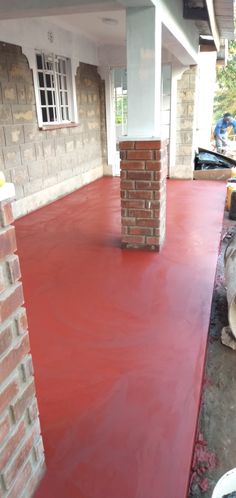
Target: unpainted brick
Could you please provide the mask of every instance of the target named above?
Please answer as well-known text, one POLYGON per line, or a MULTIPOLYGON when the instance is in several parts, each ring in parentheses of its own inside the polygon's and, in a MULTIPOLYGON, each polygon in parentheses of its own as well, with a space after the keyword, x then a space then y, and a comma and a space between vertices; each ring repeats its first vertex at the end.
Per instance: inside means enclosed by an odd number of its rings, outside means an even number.
POLYGON ((24 141, 23 127, 20 125, 11 125, 9 126, 5 126, 4 128, 6 143, 6 145, 10 146, 12 145, 13 146, 17 144, 23 143, 24 141))
POLYGON ((9 498, 19 498, 22 492, 22 489, 26 489, 25 488, 27 484, 32 475, 32 466, 29 460, 28 460, 21 470, 18 473, 15 481, 13 487, 11 487, 9 498))
POLYGON ((9 255, 16 251, 16 244, 15 231, 14 227, 10 226, 5 229, 1 230, 0 231, 0 259, 9 255))
POLYGON ((25 86, 23 84, 19 84, 17 83, 16 87, 17 93, 17 97, 19 105, 20 104, 26 104, 26 95, 25 86))
POLYGON ((7 263, 10 280, 12 284, 15 284, 21 277, 21 272, 20 268, 19 259, 17 255, 12 255, 7 259, 7 263))
POLYGON ((36 141, 35 145, 36 159, 38 160, 42 160, 44 157, 43 145, 42 142, 38 142, 38 144, 36 141))
POLYGON ((27 318, 26 311, 24 307, 23 307, 18 310, 18 311, 15 318, 17 334, 20 335, 24 335, 28 328, 28 323, 27 318))
POLYGON ((8 103, 17 103, 17 98, 16 85, 8 82, 9 83, 2 83, 2 94, 3 102, 8 103))
POLYGON ((0 365, 1 366, 0 371, 0 381, 3 382, 13 371, 22 360, 29 351, 29 339, 28 334, 25 334, 20 341, 17 342, 14 346, 5 357, 1 360, 0 365))
POLYGON ((12 123, 12 113, 11 106, 8 104, 0 104, 0 124, 2 124, 4 125, 12 123))
POLYGON ((4 147, 3 149, 3 153, 5 165, 6 168, 11 168, 21 163, 21 159, 19 147, 17 146, 11 146, 9 147, 4 147))
POLYGON ((13 400, 18 393, 19 390, 17 381, 15 380, 17 379, 14 379, 10 381, 10 382, 0 393, 0 414, 3 414, 4 410, 9 407, 10 402, 13 400))
POLYGON ((20 419, 25 413, 28 406, 32 401, 32 400, 35 395, 35 385, 33 380, 26 388, 20 396, 14 403, 10 405, 11 410, 15 423, 19 421, 20 419))
POLYGON ((38 413, 38 408, 37 403, 35 398, 34 398, 31 404, 27 409, 27 413, 28 419, 29 424, 33 424, 36 419, 37 419, 39 414, 38 413))
POLYGON ((10 430, 10 420, 8 414, 1 420, 0 425, 0 445, 2 445, 4 441, 10 430))
POLYGON ((34 89, 32 85, 26 85, 25 89, 26 95, 26 102, 29 104, 34 104, 35 102, 35 94, 34 89))
POLYGON ((73 152, 74 148, 74 142, 73 140, 67 139, 65 143, 66 152, 73 152))
POLYGON ((18 451, 12 462, 8 467, 2 474, 2 476, 4 483, 6 489, 9 490, 11 485, 14 481, 16 478, 17 474, 21 468, 22 468, 26 461, 32 449, 33 444, 35 436, 34 432, 32 432, 28 438, 21 447, 18 451))
POLYGON ((0 227, 7 227, 7 225, 9 225, 13 223, 14 219, 12 210, 12 206, 11 202, 7 201, 4 201, 0 202, 0 227))
POLYGON ((7 82, 8 78, 8 75, 6 61, 6 57, 3 57, 1 54, 0 67, 1 81, 6 80, 7 82))
POLYGON ((17 124, 19 124, 34 123, 36 120, 36 114, 35 107, 30 105, 12 105, 11 108, 12 108, 13 122, 17 124))
POLYGON ((4 147, 6 144, 4 130, 3 126, 0 126, 0 147, 4 147))
POLYGON ((29 163, 28 167, 29 175, 30 180, 41 179, 43 179, 47 170, 47 164, 44 162, 42 161, 39 161, 35 162, 29 163))
POLYGON ((12 323, 11 325, 7 325, 0 333, 0 355, 1 355, 7 351, 7 350, 10 346, 12 342, 12 323))
POLYGON ((0 293, 4 291, 5 290, 7 286, 7 282, 6 279, 3 265, 1 266, 0 267, 0 293))
POLYGON ((34 144, 26 143, 28 144, 25 144, 21 145, 20 150, 21 148, 22 163, 28 163, 32 161, 36 160, 36 155, 35 148, 34 144))
POLYGON ((43 179, 35 179, 23 186, 25 196, 30 195, 41 190, 42 190, 43 184, 43 179))
POLYGON ((0 323, 1 323, 8 318, 11 314, 15 312, 18 307, 22 305, 24 301, 22 285, 21 283, 17 283, 16 285, 9 287, 9 290, 4 292, 0 294, 0 323))
MULTIPOLYGON (((28 171, 27 166, 22 166, 20 165, 19 167, 11 169, 11 180, 15 185, 16 189, 17 189, 26 184, 29 180, 29 175, 28 171)), ((19 191, 17 191, 17 198, 19 198, 19 191)))
POLYGON ((9 80, 12 81, 20 82, 21 81, 27 83, 32 83, 32 73, 28 65, 26 58, 25 59, 25 64, 22 60, 22 62, 16 62, 13 57, 12 59, 8 57, 8 70, 9 80))
POLYGON ((46 158, 53 156, 55 153, 54 141, 52 140, 46 140, 48 141, 43 141, 43 146, 45 159, 46 158))
POLYGON ((42 141, 43 139, 43 132, 39 130, 37 124, 28 124, 30 125, 25 125, 23 126, 24 132, 25 141, 26 143, 31 142, 42 141))

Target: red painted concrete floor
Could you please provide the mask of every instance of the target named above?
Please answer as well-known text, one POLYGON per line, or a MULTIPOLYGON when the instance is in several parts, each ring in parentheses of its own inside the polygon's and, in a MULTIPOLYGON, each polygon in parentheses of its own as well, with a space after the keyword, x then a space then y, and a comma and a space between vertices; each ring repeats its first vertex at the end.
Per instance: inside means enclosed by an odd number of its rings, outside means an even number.
POLYGON ((39 498, 182 498, 186 497, 200 395, 215 269, 221 228, 225 193, 225 185, 219 182, 173 181, 168 184, 168 209, 167 242, 161 254, 142 252, 129 252, 120 250, 119 179, 102 179, 51 205, 23 218, 16 223, 19 253, 21 261, 42 426, 48 471, 35 496, 39 498))

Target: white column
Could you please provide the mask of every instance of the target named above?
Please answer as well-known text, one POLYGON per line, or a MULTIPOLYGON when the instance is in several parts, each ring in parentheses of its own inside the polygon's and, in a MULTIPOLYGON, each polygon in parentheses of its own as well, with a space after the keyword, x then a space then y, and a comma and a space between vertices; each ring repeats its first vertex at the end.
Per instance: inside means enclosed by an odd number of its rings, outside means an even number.
POLYGON ((106 117, 107 139, 108 168, 109 166, 113 175, 115 174, 116 149, 116 138, 115 121, 114 98, 114 84, 113 71, 108 65, 107 67, 99 67, 98 71, 101 77, 105 82, 105 90, 106 112, 106 117))
POLYGON ((178 82, 181 78, 183 73, 187 68, 180 64, 172 63, 172 71, 171 94, 171 105, 170 128, 170 133, 169 156, 169 174, 170 178, 174 176, 175 167, 176 163, 176 130, 177 108, 177 88, 178 82))
POLYGON ((128 137, 160 137, 160 113, 161 91, 161 19, 159 6, 147 8, 127 8, 127 71, 128 93, 128 137))
POLYGON ((210 148, 211 131, 212 124, 213 108, 215 88, 216 72, 216 52, 199 52, 199 78, 198 85, 197 108, 197 136, 196 145, 199 147, 210 148), (207 76, 207 85, 206 82, 206 74, 207 76))

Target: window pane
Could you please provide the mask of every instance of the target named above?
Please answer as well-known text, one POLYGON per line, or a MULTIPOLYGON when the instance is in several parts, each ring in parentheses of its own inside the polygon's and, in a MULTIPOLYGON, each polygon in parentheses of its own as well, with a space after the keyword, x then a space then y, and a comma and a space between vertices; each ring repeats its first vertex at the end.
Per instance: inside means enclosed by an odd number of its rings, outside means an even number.
POLYGON ((44 81, 43 74, 44 73, 40 72, 38 74, 39 85, 40 87, 44 87, 44 81))
POLYGON ((54 108, 53 107, 49 107, 49 118, 50 122, 53 122, 54 120, 54 108))
POLYGON ((41 105, 46 105, 46 103, 45 92, 41 90, 40 93, 41 101, 41 105))
POLYGON ((66 74, 66 65, 64 59, 62 62, 62 70, 63 74, 66 74))
POLYGON ((38 54, 36 55, 37 63, 37 67, 38 69, 42 69, 43 68, 42 61, 42 55, 38 54))
POLYGON ((51 75, 47 74, 46 75, 46 86, 47 88, 51 88, 52 84, 51 86, 51 75))
POLYGON ((47 91, 48 106, 49 105, 53 105, 52 91, 47 91))
POLYGON ((46 108, 42 108, 42 116, 43 122, 47 122, 47 113, 46 108))
POLYGON ((47 70, 52 71, 53 69, 53 62, 51 61, 46 61, 45 66, 47 70))
POLYGON ((68 88, 67 61, 62 57, 51 54, 36 54, 38 71, 38 79, 40 103, 43 123, 64 122, 70 120, 70 97, 68 88))

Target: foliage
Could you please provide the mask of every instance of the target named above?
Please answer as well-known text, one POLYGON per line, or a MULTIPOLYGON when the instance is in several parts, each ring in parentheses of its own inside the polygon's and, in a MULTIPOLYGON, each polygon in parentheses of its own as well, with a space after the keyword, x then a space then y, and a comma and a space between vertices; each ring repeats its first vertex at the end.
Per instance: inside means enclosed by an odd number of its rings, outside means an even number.
POLYGON ((127 118, 127 104, 128 106, 127 99, 127 95, 121 95, 123 96, 118 96, 116 100, 116 124, 122 124, 122 122, 125 122, 127 118))
POLYGON ((229 52, 227 65, 223 67, 217 69, 217 89, 215 97, 214 106, 214 122, 222 116, 226 112, 230 112, 234 116, 236 116, 236 89, 235 85, 236 73, 236 41, 231 41, 229 44, 229 52))

